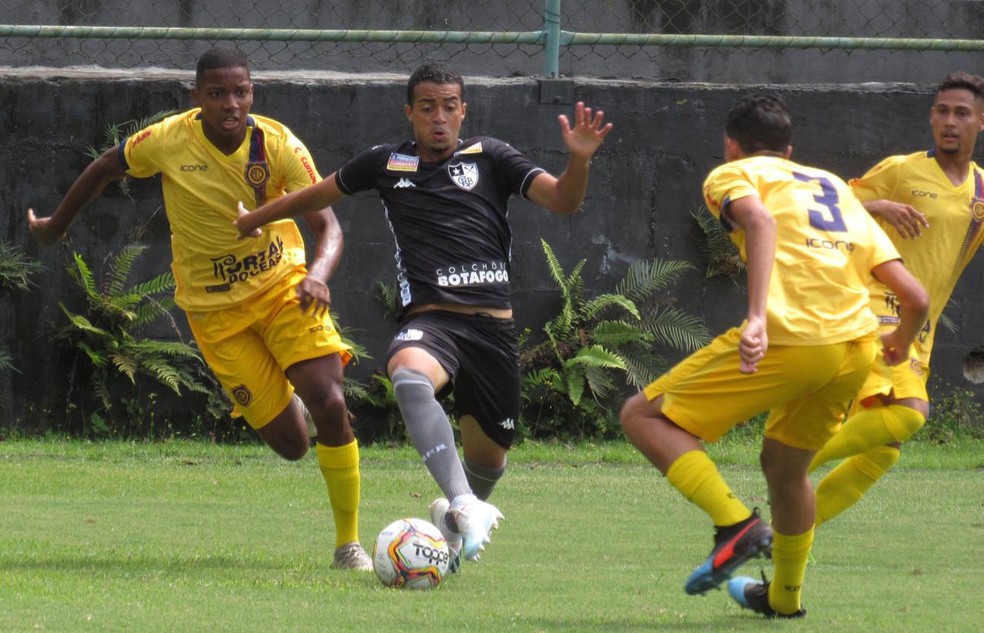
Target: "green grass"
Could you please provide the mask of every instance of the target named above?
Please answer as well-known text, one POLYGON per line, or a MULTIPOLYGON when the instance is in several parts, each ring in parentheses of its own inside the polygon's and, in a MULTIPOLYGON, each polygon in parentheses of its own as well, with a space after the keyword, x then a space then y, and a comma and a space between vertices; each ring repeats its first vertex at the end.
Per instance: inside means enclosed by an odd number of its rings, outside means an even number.
MULTIPOLYGON (((49 440, 17 440, 0 443, 0 631, 531 631, 757 631, 781 627, 791 631, 979 631, 982 616, 981 583, 984 573, 984 442, 969 441, 943 447, 910 443, 899 467, 857 507, 819 530, 803 596, 809 614, 804 621, 770 623, 739 609, 720 591, 703 598, 685 596, 681 584, 711 548, 711 531, 705 515, 685 501, 627 445, 616 443, 575 447, 527 443, 512 452, 509 471, 494 498, 507 517, 479 564, 471 563, 434 592, 387 590, 372 575, 328 569, 334 536, 323 483, 312 455, 298 463, 286 463, 261 446, 213 446, 199 443, 95 444, 49 440)), ((369 548, 377 530, 399 516, 424 516, 436 489, 411 449, 363 448, 363 541, 369 548)), ((736 491, 752 505, 767 506, 754 443, 735 441, 711 448, 736 491)), ((745 567, 752 576, 769 567, 756 561, 745 567)))

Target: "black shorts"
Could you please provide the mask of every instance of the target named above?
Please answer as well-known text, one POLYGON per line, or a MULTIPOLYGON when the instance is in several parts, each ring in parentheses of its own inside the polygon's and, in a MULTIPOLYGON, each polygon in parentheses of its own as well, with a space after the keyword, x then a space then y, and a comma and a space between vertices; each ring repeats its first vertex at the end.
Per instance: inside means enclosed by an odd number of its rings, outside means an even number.
POLYGON ((458 418, 469 415, 475 418, 487 436, 507 450, 512 444, 519 418, 521 402, 518 340, 513 320, 443 311, 429 311, 408 316, 392 340, 387 353, 387 363, 394 354, 407 347, 418 347, 424 349, 437 359, 450 377, 449 383, 437 396, 441 398, 451 391, 454 395, 454 413, 458 418))

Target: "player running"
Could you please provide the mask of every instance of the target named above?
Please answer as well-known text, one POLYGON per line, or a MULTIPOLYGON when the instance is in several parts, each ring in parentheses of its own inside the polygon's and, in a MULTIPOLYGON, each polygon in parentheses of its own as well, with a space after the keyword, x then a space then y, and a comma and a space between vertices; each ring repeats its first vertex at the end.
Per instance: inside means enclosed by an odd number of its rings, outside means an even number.
POLYGON ((738 577, 729 582, 729 592, 743 606, 769 617, 802 617, 800 594, 813 537, 814 496, 806 471, 813 454, 833 435, 850 402, 868 374, 877 349, 877 322, 870 309, 867 285, 872 274, 894 291, 904 309, 898 327, 881 335, 882 354, 889 365, 900 362, 925 321, 927 302, 925 291, 905 269, 895 248, 841 179, 825 171, 791 162, 791 118, 783 101, 775 95, 753 95, 739 100, 728 113, 724 141, 726 163, 711 171, 704 184, 705 204, 723 223, 748 265, 748 317, 740 327, 730 329, 625 402, 620 419, 628 439, 664 474, 671 485, 708 514, 717 530, 711 556, 690 575, 684 588, 688 594, 702 594, 728 580, 739 565, 771 550, 776 572, 771 584, 738 577), (717 440, 738 423, 769 410, 761 456, 772 514, 771 528, 736 497, 700 444, 717 440))
POLYGON ((202 355, 245 419, 274 451, 286 459, 298 460, 308 452, 310 437, 302 405, 293 396, 295 389, 317 428, 317 458, 327 488, 337 531, 332 567, 372 571, 371 561, 358 541, 358 509, 360 498, 359 449, 349 423, 342 387, 343 367, 351 355, 335 330, 328 312, 331 298, 326 284, 340 261, 343 240, 337 220, 327 204, 304 216, 318 242, 309 271, 302 237, 294 221, 278 223, 255 240, 243 242, 230 224, 235 218, 234 203, 245 198, 252 207, 320 181, 308 149, 281 123, 250 113, 254 94, 246 56, 236 49, 215 47, 199 58, 192 97, 198 107, 168 118, 130 136, 92 162, 77 179, 51 217, 36 218, 33 209, 28 211, 29 230, 42 244, 61 240, 75 216, 113 181, 128 175, 140 178, 161 174, 165 209, 170 224, 176 304, 184 310, 202 355))
MULTIPOLYGON (((827 522, 860 500, 869 488, 900 460, 900 446, 923 426, 930 408, 927 387, 931 354, 939 320, 960 277, 984 240, 984 171, 972 161, 977 139, 984 127, 984 79, 962 72, 951 72, 938 85, 930 115, 934 149, 884 159, 861 178, 849 182, 856 195, 883 227, 904 259, 906 266, 929 292, 932 307, 927 324, 915 342, 908 362, 889 367, 878 360, 846 423, 813 459, 812 470, 827 462, 847 457, 817 484, 817 525, 827 522)), ((872 288, 871 306, 884 328, 894 327, 899 321, 899 302, 892 291, 877 283, 872 288)))
POLYGON ((560 115, 561 135, 570 155, 564 172, 556 178, 504 142, 483 135, 462 140, 459 135, 467 110, 462 76, 445 65, 423 65, 409 77, 404 112, 413 129, 413 139, 397 143, 378 145, 357 155, 316 186, 291 194, 247 214, 243 209, 236 225, 245 236, 266 223, 331 205, 346 195, 372 189, 379 193, 395 239, 401 327, 392 340, 387 356, 387 369, 408 434, 444 496, 430 505, 432 521, 441 528, 455 556, 476 561, 501 517, 499 509, 486 501, 506 469, 506 454, 513 441, 521 406, 518 343, 510 300, 510 267, 511 233, 507 218, 507 199, 516 193, 562 216, 578 211, 586 190, 590 160, 613 126, 603 123, 603 114, 577 103, 573 124, 560 115), (452 425, 437 398, 453 391, 464 459, 458 457, 452 425))

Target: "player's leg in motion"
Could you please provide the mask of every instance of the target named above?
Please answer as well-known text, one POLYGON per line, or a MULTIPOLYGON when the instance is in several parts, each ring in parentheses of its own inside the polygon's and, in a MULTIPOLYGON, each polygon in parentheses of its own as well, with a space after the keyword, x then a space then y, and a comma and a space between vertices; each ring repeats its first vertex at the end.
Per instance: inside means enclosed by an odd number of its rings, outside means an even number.
POLYGON ((810 464, 810 472, 828 461, 845 459, 820 481, 816 490, 817 526, 837 516, 858 502, 869 489, 899 461, 901 443, 907 440, 924 425, 929 404, 922 400, 912 398, 886 405, 879 403, 860 410, 849 418, 838 433, 819 451, 810 464))
POLYGON ((641 393, 628 400, 622 410, 620 420, 627 437, 684 497, 705 511, 712 520, 716 530, 713 549, 707 559, 691 574, 685 585, 686 592, 693 595, 702 594, 728 580, 735 569, 748 560, 768 552, 772 539, 772 529, 735 496, 714 464, 702 449, 697 438, 660 414, 662 396, 650 401, 641 393))
POLYGON ((437 363, 434 359, 421 350, 403 350, 394 356, 391 366, 396 365, 391 374, 394 393, 409 434, 430 473, 448 500, 448 506, 444 508, 445 501, 439 499, 430 508, 433 521, 441 528, 453 553, 457 550, 469 560, 478 560, 485 543, 489 540, 489 532, 496 527, 501 515, 495 507, 479 499, 472 489, 456 449, 453 430, 445 412, 436 398, 434 385, 426 373, 410 367, 398 365, 400 354, 405 358, 415 358, 421 364, 437 363), (421 360, 421 354, 426 355, 428 359, 421 360), (451 525, 451 518, 455 520, 456 525, 451 525))
MULTIPOLYGON (((372 570, 371 560, 360 544, 358 527, 361 480, 358 445, 350 425, 342 386, 343 368, 341 358, 337 353, 293 364, 287 371, 287 375, 310 414, 317 431, 316 453, 320 469, 326 483, 336 529, 336 547, 332 567, 362 570, 372 570)), ((306 423, 302 426, 306 433, 306 423)))
POLYGON ((730 580, 728 586, 729 594, 742 606, 772 618, 793 618, 805 615, 800 602, 800 594, 814 537, 814 492, 807 476, 807 467, 814 452, 791 447, 771 438, 765 438, 760 461, 768 484, 774 534, 772 552, 775 574, 772 582, 759 582, 747 577, 740 577, 730 580))

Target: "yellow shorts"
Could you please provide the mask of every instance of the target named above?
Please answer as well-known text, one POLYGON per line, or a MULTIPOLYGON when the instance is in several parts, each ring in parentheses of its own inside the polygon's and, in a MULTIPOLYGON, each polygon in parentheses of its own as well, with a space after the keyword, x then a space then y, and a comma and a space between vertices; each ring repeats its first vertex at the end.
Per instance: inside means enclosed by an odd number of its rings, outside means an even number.
POLYGON ((341 355, 343 366, 351 358, 350 347, 343 343, 326 311, 320 318, 301 311, 295 288, 307 274, 302 268, 278 282, 259 295, 234 307, 221 310, 186 313, 190 327, 205 360, 237 407, 234 413, 241 413, 252 428, 261 428, 287 407, 293 395, 293 388, 286 378, 285 369, 298 362, 337 353, 341 355))
POLYGON ((708 346, 691 355, 643 390, 649 401, 663 395, 662 413, 680 427, 707 442, 716 441, 737 424, 765 411, 770 411, 764 435, 793 447, 808 450, 819 450, 836 431, 844 418, 848 407, 869 373, 875 353, 875 335, 870 335, 850 342, 812 346, 771 346, 754 375, 739 372, 739 328, 734 328, 715 338, 708 346))
POLYGON ((924 363, 910 350, 909 360, 895 366, 887 366, 880 352, 873 363, 871 373, 858 393, 858 401, 863 401, 874 396, 892 394, 895 399, 916 398, 929 402, 927 387, 930 374, 929 367, 924 363))

